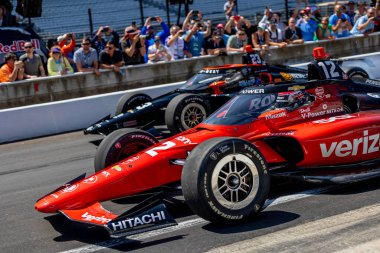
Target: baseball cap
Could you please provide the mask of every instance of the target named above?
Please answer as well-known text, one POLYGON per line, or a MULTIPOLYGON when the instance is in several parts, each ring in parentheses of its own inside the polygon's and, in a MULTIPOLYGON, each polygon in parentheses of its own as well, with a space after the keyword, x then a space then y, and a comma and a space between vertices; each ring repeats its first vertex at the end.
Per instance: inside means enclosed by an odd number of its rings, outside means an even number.
POLYGON ((131 35, 136 34, 140 32, 140 30, 136 30, 134 27, 130 26, 126 28, 125 31, 126 33, 131 34, 131 35))
POLYGON ((264 23, 259 23, 258 28, 258 29, 265 30, 266 28, 266 24, 264 23))
POLYGON ((59 48, 55 47, 52 49, 52 53, 61 53, 61 50, 59 48))
POLYGON ((348 4, 355 4, 355 1, 348 1, 347 5, 348 4))
POLYGON ((66 39, 66 36, 64 35, 60 35, 62 36, 58 36, 57 39, 58 43, 59 43, 66 39))
POLYGON ((224 28, 224 25, 221 23, 220 23, 215 27, 218 28, 224 28))
POLYGON ((254 52, 254 51, 251 45, 250 46, 249 44, 245 46, 245 52, 250 53, 254 52))

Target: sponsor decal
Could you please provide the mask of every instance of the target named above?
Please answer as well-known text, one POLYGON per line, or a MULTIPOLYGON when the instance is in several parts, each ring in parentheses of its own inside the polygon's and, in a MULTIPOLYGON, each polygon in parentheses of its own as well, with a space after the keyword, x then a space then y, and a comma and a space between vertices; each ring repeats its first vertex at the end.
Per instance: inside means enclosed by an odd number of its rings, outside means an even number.
POLYGON ((268 96, 256 98, 252 99, 248 110, 256 109, 257 110, 261 108, 267 107, 268 106, 275 102, 276 98, 276 96, 274 95, 268 95, 268 96))
POLYGON ((280 72, 280 75, 285 79, 283 80, 289 81, 293 80, 293 76, 288 73, 282 72, 280 72))
MULTIPOLYGON (((8 45, 4 45, 3 43, 0 43, 0 52, 1 54, 10 53, 15 53, 21 51, 25 51, 24 46, 27 41, 23 40, 16 40, 18 41, 13 41, 12 44, 8 45)), ((41 49, 40 44, 38 39, 31 39, 30 41, 35 49, 41 49)))
POLYGON ((77 184, 73 184, 75 185, 68 185, 63 189, 62 190, 63 193, 66 193, 75 191, 78 187, 79 185, 77 184))
POLYGON ((95 175, 93 176, 92 176, 84 180, 83 182, 87 184, 92 184, 96 182, 97 180, 97 176, 95 175))
POLYGON ((353 118, 356 116, 350 115, 341 115, 339 116, 332 117, 325 119, 317 120, 313 121, 313 123, 320 124, 324 124, 333 122, 337 120, 342 120, 346 119, 353 118))
POLYGON ((301 117, 304 119, 309 118, 313 118, 323 116, 329 114, 339 113, 344 111, 343 107, 339 107, 330 109, 327 109, 327 105, 324 105, 322 106, 324 110, 315 112, 310 112, 310 111, 306 113, 301 113, 301 117))
POLYGON ((380 94, 374 93, 368 93, 367 95, 374 98, 380 98, 380 94))
POLYGON ((315 89, 315 93, 317 97, 321 99, 321 97, 322 99, 325 93, 324 92, 324 88, 322 87, 318 87, 315 89))
POLYGON ((340 157, 353 156, 370 154, 375 152, 379 152, 380 143, 379 142, 380 133, 369 135, 368 130, 363 130, 363 136, 359 138, 343 140, 338 142, 333 142, 329 144, 325 143, 321 143, 320 146, 322 157, 327 158, 333 156, 340 157))
POLYGON ((263 89, 247 89, 249 90, 244 90, 240 93, 247 94, 261 94, 265 93, 265 90, 263 89))
POLYGON ((226 145, 222 146, 218 148, 219 150, 222 154, 228 151, 229 149, 230 151, 230 146, 229 145, 226 145))
POLYGON ((111 219, 107 218, 106 218, 103 216, 100 217, 92 215, 87 212, 85 213, 81 216, 82 220, 90 222, 95 221, 97 221, 103 223, 107 223, 111 221, 111 219))
POLYGON ((264 118, 266 119, 275 119, 279 118, 284 117, 286 116, 286 112, 282 112, 280 113, 268 115, 264 118))
POLYGON ((107 226, 113 233, 137 228, 137 227, 142 226, 145 228, 151 226, 163 224, 170 224, 170 223, 174 224, 176 223, 169 213, 166 211, 164 203, 159 205, 133 217, 128 217, 122 218, 108 222, 107 226))
POLYGON ((120 149, 122 148, 122 146, 120 142, 116 142, 114 146, 115 148, 120 149))
POLYGON ((217 161, 218 155, 218 154, 214 152, 213 151, 210 155, 210 158, 215 161, 216 159, 217 161))
POLYGON ((380 85, 380 81, 372 80, 373 79, 368 79, 364 82, 367 84, 375 85, 379 86, 380 85))
POLYGON ((111 169, 113 169, 119 172, 123 171, 122 170, 122 167, 118 165, 113 166, 111 169))
POLYGON ((244 80, 239 82, 239 86, 241 87, 245 87, 252 86, 256 84, 256 80, 255 79, 252 79, 248 80, 244 80))
POLYGON ((288 132, 281 132, 275 133, 277 132, 271 133, 267 133, 264 135, 269 136, 290 136, 294 135, 294 132, 292 131, 288 132))
POLYGON ((198 73, 213 74, 219 74, 219 69, 203 69, 198 73))
POLYGON ((184 136, 179 136, 175 138, 177 140, 185 144, 189 144, 189 145, 193 144, 197 144, 199 143, 194 143, 188 138, 184 136))
POLYGON ((306 79, 307 77, 307 75, 306 74, 296 73, 290 73, 290 74, 293 78, 294 79, 306 79))
POLYGON ((102 175, 103 173, 104 177, 108 178, 107 177, 110 175, 112 174, 107 171, 102 171, 102 175))
POLYGON ((296 85, 289 87, 288 88, 289 91, 294 91, 303 90, 307 87, 304 86, 296 85))
POLYGON ((122 164, 126 165, 138 160, 140 157, 139 156, 135 156, 133 157, 128 159, 120 163, 121 164, 122 164))

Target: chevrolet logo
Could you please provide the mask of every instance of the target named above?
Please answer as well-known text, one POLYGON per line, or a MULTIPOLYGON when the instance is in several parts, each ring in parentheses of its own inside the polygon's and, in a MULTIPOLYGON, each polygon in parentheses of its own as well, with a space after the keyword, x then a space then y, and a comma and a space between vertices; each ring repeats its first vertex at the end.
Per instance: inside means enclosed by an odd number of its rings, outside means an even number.
POLYGON ((288 90, 295 91, 300 90, 304 90, 305 88, 305 86, 294 85, 296 86, 289 87, 288 90))

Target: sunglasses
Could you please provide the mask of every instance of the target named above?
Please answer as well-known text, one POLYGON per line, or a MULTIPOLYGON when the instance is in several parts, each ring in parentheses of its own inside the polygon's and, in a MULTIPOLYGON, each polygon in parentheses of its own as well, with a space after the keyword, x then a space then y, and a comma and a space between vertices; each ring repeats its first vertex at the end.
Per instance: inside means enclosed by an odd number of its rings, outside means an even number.
POLYGON ((137 31, 135 30, 129 30, 131 31, 126 31, 126 33, 133 33, 137 31))
POLYGON ((25 49, 30 48, 32 48, 32 46, 24 46, 25 49))
POLYGON ((111 50, 115 48, 114 47, 108 46, 104 47, 111 50))
POLYGON ((89 43, 82 43, 82 45, 86 45, 86 46, 91 44, 89 43))
POLYGON ((60 52, 53 52, 53 54, 60 54, 60 52))
POLYGON ((245 33, 238 33, 239 36, 241 36, 245 35, 245 33))

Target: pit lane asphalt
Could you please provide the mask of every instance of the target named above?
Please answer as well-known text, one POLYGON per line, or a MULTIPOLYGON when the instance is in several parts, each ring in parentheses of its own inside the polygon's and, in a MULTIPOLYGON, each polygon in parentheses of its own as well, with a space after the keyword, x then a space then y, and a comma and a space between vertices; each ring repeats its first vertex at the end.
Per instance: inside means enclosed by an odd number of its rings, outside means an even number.
MULTIPOLYGON (((34 210, 34 203, 40 197, 85 172, 91 173, 97 141, 101 136, 84 136, 80 131, 66 134, 1 145, 0 152, 0 252, 95 252, 117 252, 121 251, 144 252, 204 252, 208 251, 219 252, 355 252, 365 248, 367 252, 376 252, 380 247, 378 236, 380 232, 380 187, 378 179, 337 188, 331 191, 268 207, 254 221, 235 227, 217 227, 207 222, 166 233, 136 237, 132 240, 123 240, 112 248, 107 247, 111 241, 106 232, 101 229, 69 221, 61 215, 42 214, 34 210)), ((271 198, 293 194, 309 189, 318 189, 319 185, 298 185, 285 183, 272 188, 271 198)), ((179 223, 199 218, 184 207, 180 206, 173 212, 179 223)), ((126 210, 130 204, 127 200, 123 203, 105 203, 106 208, 111 207, 113 211, 120 213, 126 210)))

